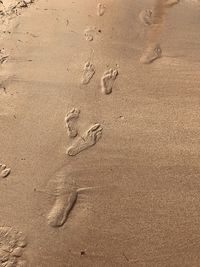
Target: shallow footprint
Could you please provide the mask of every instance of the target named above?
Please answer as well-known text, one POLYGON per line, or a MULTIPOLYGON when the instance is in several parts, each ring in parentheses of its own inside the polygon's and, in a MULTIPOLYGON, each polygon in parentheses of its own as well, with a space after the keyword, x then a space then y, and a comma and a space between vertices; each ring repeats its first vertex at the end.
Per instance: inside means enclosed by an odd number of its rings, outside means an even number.
POLYGON ((89 42, 93 41, 95 32, 96 31, 96 27, 89 27, 85 29, 84 34, 86 41, 91 41, 89 42))
POLYGON ((65 121, 68 134, 68 136, 72 138, 76 137, 78 133, 76 129, 75 128, 74 122, 79 118, 80 110, 76 108, 73 108, 70 112, 69 111, 65 117, 65 121))
POLYGON ((110 94, 112 91, 113 86, 114 82, 116 79, 118 75, 118 70, 114 69, 111 69, 105 72, 104 73, 101 79, 101 89, 104 94, 110 94))
POLYGON ((83 75, 81 82, 83 84, 88 84, 92 78, 95 73, 96 69, 95 71, 95 66, 91 63, 90 62, 86 62, 84 66, 84 70, 83 75))
POLYGON ((99 125, 101 124, 94 124, 88 131, 87 130, 83 136, 78 138, 67 150, 67 154, 70 156, 74 156, 94 145, 98 142, 102 135, 103 128, 99 125))
POLYGON ((165 4, 167 7, 170 7, 174 5, 179 3, 181 1, 179 0, 167 0, 165 4))
POLYGON ((10 174, 11 170, 10 168, 7 168, 5 164, 0 164, 0 178, 5 178, 10 174))
POLYGON ((149 64, 156 60, 156 59, 160 58, 162 54, 162 49, 161 51, 160 45, 157 44, 157 45, 147 48, 147 49, 144 54, 140 59, 140 62, 144 64, 149 64))
POLYGON ((150 9, 144 9, 146 10, 142 10, 139 14, 139 18, 141 22, 145 25, 151 25, 153 22, 153 11, 150 9))
POLYGON ((104 5, 100 3, 98 3, 97 8, 97 15, 99 16, 103 16, 105 12, 106 8, 105 5, 104 5))

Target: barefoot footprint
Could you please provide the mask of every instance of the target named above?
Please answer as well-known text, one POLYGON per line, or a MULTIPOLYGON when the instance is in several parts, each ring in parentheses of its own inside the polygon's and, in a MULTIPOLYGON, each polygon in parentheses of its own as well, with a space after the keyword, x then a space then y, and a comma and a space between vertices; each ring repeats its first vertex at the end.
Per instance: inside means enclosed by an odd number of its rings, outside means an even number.
POLYGON ((80 110, 76 108, 74 108, 69 112, 68 112, 65 118, 66 128, 67 128, 68 136, 72 138, 76 137, 78 133, 76 129, 75 130, 74 121, 77 120, 79 118, 80 110))
POLYGON ((94 124, 88 131, 87 130, 83 136, 78 138, 67 150, 67 154, 70 156, 74 156, 78 154, 84 150, 88 149, 89 147, 93 146, 98 142, 102 135, 102 132, 103 128, 99 125, 101 124, 94 124))
POLYGON ((11 170, 10 168, 7 168, 5 164, 0 164, 0 178, 5 178, 10 174, 11 170))
POLYGON ((106 7, 104 7, 106 6, 100 3, 97 5, 97 15, 99 16, 103 16, 105 12, 106 7))
POLYGON ((145 25, 151 25, 153 22, 153 11, 150 9, 147 9, 143 10, 140 12, 139 17, 140 21, 145 25))
POLYGON ((89 83, 95 73, 95 67, 92 63, 88 62, 86 62, 84 66, 84 70, 83 75, 81 82, 81 83, 85 85, 89 83))
POLYGON ((104 73, 101 79, 101 89, 104 94, 110 94, 112 91, 113 86, 114 82, 116 79, 118 75, 118 70, 114 69, 110 69, 110 70, 104 72, 104 73))
POLYGON ((161 51, 160 45, 156 44, 155 46, 152 46, 148 48, 147 49, 144 54, 140 59, 140 62, 144 64, 149 64, 156 60, 156 59, 160 58, 162 54, 162 49, 161 51))
POLYGON ((89 27, 85 29, 84 34, 86 41, 93 41, 95 32, 96 32, 96 27, 89 27))

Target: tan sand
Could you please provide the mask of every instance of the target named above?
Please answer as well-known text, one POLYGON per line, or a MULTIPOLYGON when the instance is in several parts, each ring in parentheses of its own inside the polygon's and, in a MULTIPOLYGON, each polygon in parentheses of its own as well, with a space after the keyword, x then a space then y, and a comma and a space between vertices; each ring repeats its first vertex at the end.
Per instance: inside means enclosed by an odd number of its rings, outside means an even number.
POLYGON ((164 1, 142 0, 73 0, 22 2, 7 0, 2 3, 0 16, 1 22, 0 55, 1 68, 0 105, 0 140, 1 144, 0 161, 0 239, 0 266, 61 267, 104 267, 132 266, 137 267, 200 267, 199 251, 200 207, 200 106, 199 71, 200 67, 199 2, 182 0, 171 6, 164 1), (145 24, 140 15, 145 10, 152 10, 153 17, 145 24))

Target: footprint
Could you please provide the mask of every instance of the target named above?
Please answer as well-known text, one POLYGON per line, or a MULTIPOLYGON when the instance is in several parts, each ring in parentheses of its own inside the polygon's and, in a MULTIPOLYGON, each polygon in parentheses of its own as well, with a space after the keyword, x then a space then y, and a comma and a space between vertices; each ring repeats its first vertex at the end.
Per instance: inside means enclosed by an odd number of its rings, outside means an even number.
POLYGON ((94 34, 96 30, 96 27, 90 27, 86 29, 85 28, 84 34, 86 41, 90 41, 89 42, 93 41, 94 37, 94 34))
POLYGON ((139 18, 141 22, 145 25, 151 25, 153 22, 153 11, 150 9, 144 9, 146 10, 142 10, 139 14, 139 18))
POLYGON ((167 0, 165 4, 167 7, 170 7, 174 5, 179 3, 181 1, 179 0, 167 0))
POLYGON ((21 259, 24 251, 24 249, 27 245, 26 237, 25 237, 23 233, 13 229, 14 228, 10 227, 2 226, 4 227, 0 227, 0 261, 1 265, 0 266, 6 266, 4 267, 11 266, 24 266, 19 264, 24 260, 21 259))
POLYGON ((68 136, 72 138, 76 137, 78 133, 76 129, 75 130, 74 121, 77 120, 79 118, 80 110, 76 108, 73 108, 70 112, 69 111, 65 117, 65 121, 68 134, 68 136))
POLYGON ((114 82, 116 79, 118 75, 118 70, 116 69, 111 69, 109 70, 104 72, 104 73, 101 79, 101 89, 104 94, 110 94, 112 91, 113 86, 114 82))
POLYGON ((162 54, 162 49, 161 51, 160 45, 156 44, 158 45, 152 46, 148 48, 147 49, 144 54, 140 59, 140 62, 144 64, 149 64, 156 60, 156 59, 160 58, 162 54))
POLYGON ((52 226, 53 227, 59 227, 63 225, 66 221, 77 200, 78 194, 76 190, 74 190, 68 196, 67 192, 65 192, 56 196, 56 199, 54 204, 52 208, 47 217, 48 224, 52 226))
MULTIPOLYGON (((68 190, 69 186, 69 178, 71 177, 67 177, 62 175, 57 177, 52 181, 56 182, 56 185, 54 186, 54 190, 56 198, 51 210, 50 211, 47 216, 47 221, 50 226, 55 227, 59 227, 63 225, 67 220, 69 216, 70 213, 74 207, 78 198, 79 192, 90 190, 93 190, 101 187, 98 186, 94 187, 89 187, 77 188, 77 187, 73 180, 73 184, 70 185, 70 190, 68 190)), ((41 192, 48 193, 44 191, 43 191, 41 192)))
POLYGON ((81 82, 81 83, 85 85, 89 83, 95 73, 96 69, 95 71, 95 66, 91 63, 90 62, 86 62, 84 66, 84 70, 83 75, 81 82))
POLYGON ((5 164, 0 164, 0 178, 5 178, 10 174, 11 170, 10 168, 7 168, 5 164))
POLYGON ((102 135, 102 132, 103 128, 99 125, 101 124, 94 124, 88 131, 87 130, 83 136, 78 138, 74 143, 73 145, 68 148, 67 153, 70 156, 74 156, 94 145, 98 142, 102 135))
POLYGON ((9 56, 6 52, 4 48, 2 49, 0 49, 0 64, 1 64, 5 63, 8 59, 9 56))
POLYGON ((97 8, 97 15, 99 16, 103 16, 105 12, 106 8, 105 5, 104 5, 100 3, 98 3, 97 8))

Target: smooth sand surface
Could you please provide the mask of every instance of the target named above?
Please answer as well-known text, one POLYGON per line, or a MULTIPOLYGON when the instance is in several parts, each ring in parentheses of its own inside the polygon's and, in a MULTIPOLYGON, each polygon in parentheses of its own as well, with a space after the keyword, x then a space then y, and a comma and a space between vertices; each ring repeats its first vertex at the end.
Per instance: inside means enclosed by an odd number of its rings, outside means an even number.
MULTIPOLYGON (((5 266, 56 267, 74 266, 109 267, 113 266, 154 267, 200 267, 199 249, 200 243, 200 84, 199 80, 200 62, 200 5, 198 1, 188 1, 180 0, 178 4, 165 8, 158 24, 149 25, 143 24, 138 14, 145 9, 153 9, 158 1, 138 0, 73 0, 38 0, 25 7, 14 7, 15 13, 3 12, 0 46, 2 57, 6 57, 0 67, 1 86, 0 91, 0 142, 1 148, 0 159, 3 169, 10 168, 8 175, 0 179, 0 226, 13 228, 23 233, 27 239, 27 243, 17 256, 0 256, 5 266), (159 44, 163 54, 150 64, 143 64, 140 59, 152 44, 159 44), (66 116, 74 109, 80 110, 80 115, 70 119, 71 126, 78 132, 70 136, 66 116), (78 143, 84 143, 80 153, 68 154, 69 148, 78 143), (109 87, 107 92, 103 86, 109 87)), ((9 10, 10 0, 4 6, 5 10, 9 10)), ((4 233, 2 239, 4 244, 4 233)))

